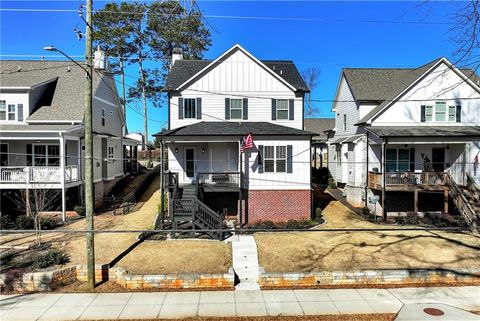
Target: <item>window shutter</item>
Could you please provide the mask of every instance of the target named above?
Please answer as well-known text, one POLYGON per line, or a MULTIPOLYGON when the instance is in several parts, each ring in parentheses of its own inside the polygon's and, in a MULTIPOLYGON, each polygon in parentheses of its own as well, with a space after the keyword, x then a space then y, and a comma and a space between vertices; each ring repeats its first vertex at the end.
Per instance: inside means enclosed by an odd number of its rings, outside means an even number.
POLYGON ((413 172, 415 171, 415 148, 410 148, 410 171, 413 172))
POLYGON ((294 120, 294 99, 289 99, 289 120, 294 120))
POLYGON ((26 152, 27 166, 32 166, 33 162, 32 148, 32 144, 27 144, 26 147, 26 152))
POLYGON ((17 120, 19 121, 23 121, 23 104, 18 104, 17 107, 17 120))
POLYGON ((293 171, 293 155, 292 157, 293 146, 291 145, 287 145, 287 173, 292 173, 293 171))
POLYGON ((230 119, 230 98, 225 98, 225 118, 226 120, 230 119))
POLYGON ((248 98, 243 98, 243 120, 248 120, 248 98))
POLYGON ((258 163, 258 171, 259 173, 263 173, 264 172, 263 161, 264 147, 263 145, 259 145, 258 148, 258 155, 257 159, 258 163))
POLYGON ((461 106, 456 106, 456 122, 460 123, 461 121, 461 106))
POLYGON ((198 119, 202 119, 202 98, 197 98, 196 101, 196 118, 198 119))
POLYGON ((427 106, 423 105, 421 107, 421 122, 425 122, 426 120, 426 107, 427 106))
POLYGON ((178 119, 182 119, 184 118, 183 115, 183 98, 178 98, 178 119))
POLYGON ((272 120, 276 120, 276 99, 272 99, 272 120))

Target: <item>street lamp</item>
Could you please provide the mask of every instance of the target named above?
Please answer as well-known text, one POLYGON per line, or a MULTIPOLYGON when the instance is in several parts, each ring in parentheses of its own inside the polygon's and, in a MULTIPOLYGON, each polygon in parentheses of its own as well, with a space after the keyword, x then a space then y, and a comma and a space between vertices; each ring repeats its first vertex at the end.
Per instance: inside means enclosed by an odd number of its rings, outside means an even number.
POLYGON ((91 10, 92 6, 91 0, 87 0, 87 22, 86 47, 86 67, 80 64, 61 50, 53 46, 49 46, 42 48, 47 51, 56 52, 61 54, 81 68, 86 72, 85 91, 84 131, 85 149, 85 200, 86 232, 87 254, 87 271, 88 285, 92 290, 95 286, 95 267, 94 244, 94 199, 93 170, 93 145, 92 122, 93 81, 92 46, 92 41, 90 23, 92 19, 92 14, 91 10))

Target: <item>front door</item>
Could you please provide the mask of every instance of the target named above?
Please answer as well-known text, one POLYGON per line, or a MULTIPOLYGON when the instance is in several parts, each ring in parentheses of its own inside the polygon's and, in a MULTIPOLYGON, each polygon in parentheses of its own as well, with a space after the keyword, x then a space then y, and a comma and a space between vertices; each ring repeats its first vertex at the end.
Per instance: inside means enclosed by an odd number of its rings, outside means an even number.
POLYGON ((185 169, 187 177, 192 178, 194 178, 195 174, 195 150, 192 148, 186 148, 185 151, 185 164, 186 168, 185 169))
POLYGON ((445 169, 445 149, 443 148, 432 148, 432 166, 434 171, 437 172, 443 172, 445 169))

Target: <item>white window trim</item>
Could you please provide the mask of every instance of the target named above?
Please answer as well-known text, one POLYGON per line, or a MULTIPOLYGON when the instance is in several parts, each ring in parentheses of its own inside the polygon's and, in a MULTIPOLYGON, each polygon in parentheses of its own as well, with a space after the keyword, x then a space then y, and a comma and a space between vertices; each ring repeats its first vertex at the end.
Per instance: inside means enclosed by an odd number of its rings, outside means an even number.
POLYGON ((114 160, 115 156, 115 146, 110 146, 112 145, 108 146, 107 147, 107 159, 110 160, 114 160))
POLYGON ((276 102, 276 120, 289 120, 290 118, 290 116, 289 99, 277 99, 276 102), (278 115, 279 110, 282 110, 282 111, 286 110, 287 112, 287 117, 285 118, 279 118, 279 113, 278 115), (286 109, 282 108, 282 109, 279 108, 279 102, 282 101, 286 101, 286 109))
POLYGON ((431 105, 425 105, 425 122, 430 123, 455 123, 456 121, 456 111, 457 105, 450 105, 445 101, 438 101, 431 105), (440 103, 444 103, 446 107, 445 114, 445 120, 437 120, 437 104, 440 103), (432 113, 432 119, 428 121, 427 114, 427 109, 431 107, 432 113), (449 110, 450 112, 450 107, 453 107, 454 112, 453 115, 453 120, 450 120, 450 115, 449 110))
POLYGON ((235 98, 230 98, 230 119, 237 120, 242 120, 243 118, 243 100, 242 98, 234 97, 235 98), (240 110, 240 118, 233 118, 232 115, 232 109, 238 110, 239 108, 240 110), (239 100, 241 102, 241 106, 238 108, 232 108, 232 100, 239 100))
MULTIPOLYGON (((56 143, 51 144, 35 143, 37 144, 32 144, 32 165, 30 166, 41 166, 43 165, 36 165, 35 162, 36 155, 35 154, 35 146, 45 146, 46 150, 46 154, 41 156, 45 156, 45 164, 44 166, 56 166, 54 165, 48 165, 48 161, 49 157, 48 152, 48 146, 58 146, 59 150, 59 154, 58 156, 59 160, 61 160, 62 157, 60 148, 60 144, 54 144, 56 143)), ((53 157, 56 158, 58 158, 57 157, 53 157)), ((59 164, 58 167, 60 166, 59 164)))
POLYGON ((183 118, 186 119, 196 119, 197 109, 197 98, 187 97, 189 98, 184 98, 183 103, 183 118), (186 109, 187 107, 186 101, 188 100, 192 100, 193 102, 194 110, 193 115, 190 116, 192 117, 187 117, 186 109))
POLYGON ((264 163, 268 160, 273 162, 273 171, 266 171, 265 168, 265 164, 264 167, 264 173, 287 173, 287 165, 288 167, 287 160, 288 159, 287 150, 288 149, 287 145, 267 145, 263 147, 264 149, 264 163), (285 160, 285 170, 281 172, 277 171, 277 160, 285 160), (285 158, 278 158, 277 155, 277 147, 284 147, 285 149, 285 158), (265 157, 265 148, 267 147, 273 147, 273 158, 269 158, 265 157))
POLYGON ((23 103, 11 103, 4 99, 0 100, 5 102, 5 118, 4 120, 0 119, 0 122, 18 122, 18 116, 17 112, 18 110, 18 105, 20 104, 24 106, 26 105, 23 103), (9 106, 12 105, 14 106, 14 112, 9 112, 9 106), (10 114, 14 114, 14 119, 12 120, 8 119, 10 114))

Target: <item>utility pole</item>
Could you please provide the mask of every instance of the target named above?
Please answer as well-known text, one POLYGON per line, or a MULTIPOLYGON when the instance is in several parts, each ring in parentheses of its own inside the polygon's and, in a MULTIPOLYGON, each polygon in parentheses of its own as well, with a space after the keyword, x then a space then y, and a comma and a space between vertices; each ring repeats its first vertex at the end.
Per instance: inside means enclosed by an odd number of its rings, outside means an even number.
POLYGON ((85 198, 86 220, 87 272, 88 285, 90 289, 94 289, 95 285, 95 263, 94 240, 94 196, 93 173, 93 148, 92 125, 92 108, 93 72, 92 49, 92 0, 86 0, 86 51, 85 49, 87 74, 85 85, 85 106, 84 125, 85 147, 85 198))

